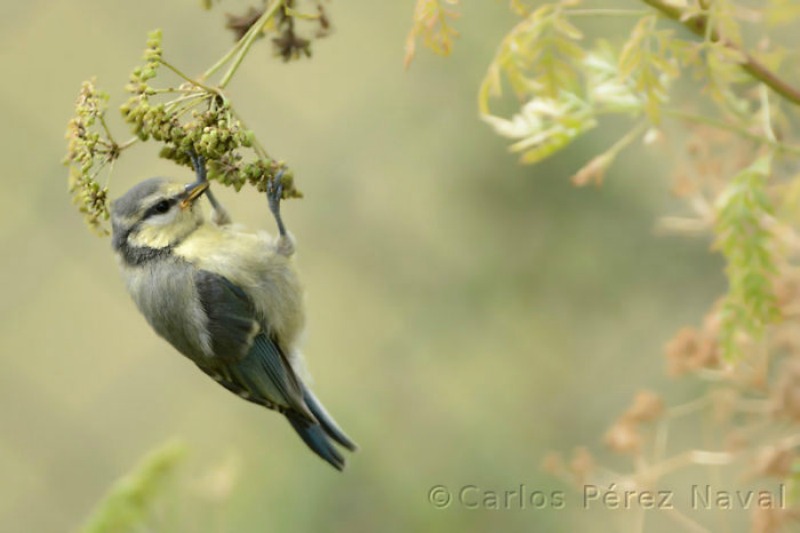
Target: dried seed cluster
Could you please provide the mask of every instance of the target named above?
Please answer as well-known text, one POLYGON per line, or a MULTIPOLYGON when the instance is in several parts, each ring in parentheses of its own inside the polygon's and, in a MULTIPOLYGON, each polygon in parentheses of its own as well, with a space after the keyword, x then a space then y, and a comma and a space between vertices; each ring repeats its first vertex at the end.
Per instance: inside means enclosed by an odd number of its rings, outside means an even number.
MULTIPOLYGON (((281 10, 276 17, 275 30, 277 36, 272 38, 275 55, 280 57, 285 62, 311 57, 312 53, 311 45, 312 41, 311 37, 318 39, 327 36, 331 30, 331 23, 328 14, 321 1, 317 0, 307 3, 315 6, 316 14, 298 17, 294 10, 296 9, 297 0, 285 0, 284 4, 287 9, 281 10), (301 36, 297 30, 297 18, 302 18, 312 23, 315 27, 313 34, 306 37, 301 36)), ((227 14, 226 27, 233 32, 236 40, 241 39, 258 20, 265 11, 267 2, 265 1, 263 6, 258 8, 251 6, 241 15, 227 14)))
MULTIPOLYGON (((126 89, 131 95, 121 109, 125 121, 129 123, 139 139, 145 141, 151 138, 164 144, 160 152, 161 157, 172 160, 179 164, 191 167, 189 152, 194 151, 208 162, 209 178, 240 190, 245 183, 265 192, 267 182, 274 177, 281 165, 262 154, 255 153, 256 159, 247 162, 240 150, 255 149, 256 140, 254 132, 244 127, 227 99, 219 92, 199 85, 185 84, 181 86, 182 96, 172 102, 163 103, 154 101, 160 94, 159 90, 150 86, 148 81, 156 77, 159 69, 163 64, 160 32, 152 32, 149 37, 144 57, 145 65, 134 70, 126 89)), ((292 172, 288 171, 281 177, 285 198, 302 196, 294 187, 292 172)))
POLYGON ((119 155, 119 147, 108 133, 104 119, 109 96, 95 87, 94 79, 83 82, 76 104, 75 116, 68 123, 66 137, 68 141, 67 154, 63 162, 69 166, 69 191, 90 227, 101 233, 106 233, 101 224, 109 218, 108 197, 108 189, 96 180, 97 172, 96 168, 111 162, 119 155))
POLYGON ((136 137, 121 145, 114 140, 106 124, 105 116, 109 99, 107 94, 96 89, 93 80, 84 83, 77 100, 75 116, 70 120, 67 130, 68 147, 65 162, 70 166, 69 179, 70 192, 90 226, 103 233, 109 233, 102 224, 109 219, 108 187, 98 182, 97 177, 123 150, 137 141, 153 140, 163 144, 159 156, 192 168, 189 152, 200 154, 208 164, 208 178, 239 190, 247 183, 263 193, 280 170, 284 198, 295 198, 303 196, 294 186, 293 173, 271 158, 258 142, 253 131, 244 126, 228 100, 220 90, 188 78, 163 59, 161 31, 149 33, 142 64, 133 70, 125 87, 130 96, 120 109, 123 118, 136 137), (176 87, 155 87, 151 84, 165 69, 186 81, 176 87))

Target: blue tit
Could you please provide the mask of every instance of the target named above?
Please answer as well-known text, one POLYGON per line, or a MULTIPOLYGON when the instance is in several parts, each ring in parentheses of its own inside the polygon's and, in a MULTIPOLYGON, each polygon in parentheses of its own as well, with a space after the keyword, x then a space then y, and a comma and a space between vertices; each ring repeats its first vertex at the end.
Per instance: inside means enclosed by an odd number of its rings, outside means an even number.
POLYGON ((268 204, 278 226, 278 237, 248 232, 231 225, 227 213, 210 193, 203 159, 191 155, 198 177, 197 182, 186 185, 160 178, 151 178, 136 185, 112 204, 112 244, 130 295, 152 328, 216 382, 244 399, 282 413, 309 448, 337 469, 342 470, 346 461, 334 443, 354 452, 356 445, 338 426, 304 382, 302 357, 298 349, 298 340, 305 324, 301 287, 291 260, 295 242, 286 230, 280 214, 281 187, 280 176, 270 181, 267 192, 268 204), (197 201, 205 192, 214 208, 210 222, 205 220, 197 201))

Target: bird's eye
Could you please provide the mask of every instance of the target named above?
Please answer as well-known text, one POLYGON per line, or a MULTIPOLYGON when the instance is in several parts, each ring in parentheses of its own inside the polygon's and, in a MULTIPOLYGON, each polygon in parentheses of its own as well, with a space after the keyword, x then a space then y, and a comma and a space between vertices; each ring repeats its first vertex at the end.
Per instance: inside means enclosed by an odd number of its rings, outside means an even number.
POLYGON ((163 200, 154 205, 153 210, 159 214, 163 214, 169 211, 171 207, 171 203, 167 200, 163 200))

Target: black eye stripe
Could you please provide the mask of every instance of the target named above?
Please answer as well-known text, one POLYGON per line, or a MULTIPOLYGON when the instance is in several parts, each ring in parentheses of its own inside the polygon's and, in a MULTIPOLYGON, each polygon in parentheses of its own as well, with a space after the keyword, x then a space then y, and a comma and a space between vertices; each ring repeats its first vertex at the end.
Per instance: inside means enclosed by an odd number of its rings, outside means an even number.
POLYGON ((150 207, 149 207, 142 218, 145 219, 159 214, 163 214, 169 211, 177 202, 177 198, 169 198, 160 200, 150 207))

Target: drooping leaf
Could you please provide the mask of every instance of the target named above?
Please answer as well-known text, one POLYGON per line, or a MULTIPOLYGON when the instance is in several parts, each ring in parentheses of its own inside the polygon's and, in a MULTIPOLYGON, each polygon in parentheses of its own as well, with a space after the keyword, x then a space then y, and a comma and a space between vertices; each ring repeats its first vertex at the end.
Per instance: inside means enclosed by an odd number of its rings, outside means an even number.
POLYGON ((737 358, 740 353, 740 337, 759 338, 765 326, 776 321, 779 317, 776 298, 770 281, 776 270, 773 254, 772 234, 767 225, 768 219, 774 215, 774 210, 766 191, 766 183, 770 173, 771 155, 764 155, 736 175, 718 199, 715 232, 717 236, 715 244, 726 258, 726 272, 729 287, 722 306, 721 344, 724 356, 730 360, 737 358))
POLYGON ((562 92, 577 92, 580 86, 580 62, 586 53, 578 43, 583 37, 582 32, 568 20, 559 6, 545 4, 529 14, 505 36, 488 68, 479 92, 479 106, 483 114, 489 114, 489 98, 502 94, 502 80, 507 81, 517 98, 525 100, 538 96, 554 99, 562 92))
POLYGON ((447 6, 453 6, 458 4, 458 0, 417 0, 413 18, 413 24, 406 40, 404 62, 405 68, 409 67, 415 55, 417 39, 421 38, 424 45, 435 53, 445 56, 451 52, 454 40, 459 34, 452 25, 452 21, 458 18, 459 13, 447 6))
POLYGON ((94 511, 81 530, 81 533, 121 533, 146 530, 148 525, 152 528, 153 512, 167 482, 185 455, 186 449, 182 443, 170 442, 148 454, 131 472, 118 480, 94 511))

